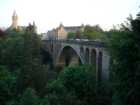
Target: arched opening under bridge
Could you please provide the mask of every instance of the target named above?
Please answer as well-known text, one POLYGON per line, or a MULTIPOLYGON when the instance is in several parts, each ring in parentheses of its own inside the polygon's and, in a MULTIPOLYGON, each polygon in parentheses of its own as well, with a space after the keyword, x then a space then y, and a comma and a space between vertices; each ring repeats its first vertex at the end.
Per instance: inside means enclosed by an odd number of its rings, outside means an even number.
POLYGON ((58 57, 57 64, 57 65, 62 66, 69 66, 78 65, 82 64, 82 61, 79 54, 75 51, 75 49, 70 46, 67 46, 63 48, 60 53, 58 57))

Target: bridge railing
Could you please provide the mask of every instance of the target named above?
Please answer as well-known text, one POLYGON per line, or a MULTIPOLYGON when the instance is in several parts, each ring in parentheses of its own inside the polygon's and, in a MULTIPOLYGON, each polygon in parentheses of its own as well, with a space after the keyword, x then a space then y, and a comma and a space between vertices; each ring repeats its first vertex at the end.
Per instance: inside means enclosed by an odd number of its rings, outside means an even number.
POLYGON ((105 47, 105 43, 100 41, 93 40, 89 40, 77 39, 79 40, 74 39, 72 40, 43 40, 43 42, 57 43, 63 43, 74 44, 85 45, 92 46, 101 47, 105 47))

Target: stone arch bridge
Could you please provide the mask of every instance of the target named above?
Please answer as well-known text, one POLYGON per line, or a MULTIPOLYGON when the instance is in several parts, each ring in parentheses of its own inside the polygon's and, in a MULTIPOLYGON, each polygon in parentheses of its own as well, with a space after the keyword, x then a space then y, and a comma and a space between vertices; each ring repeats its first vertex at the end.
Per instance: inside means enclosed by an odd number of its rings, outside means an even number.
POLYGON ((96 41, 92 41, 76 40, 43 40, 43 49, 48 52, 49 52, 52 57, 54 66, 55 65, 65 65, 65 66, 81 64, 90 64, 95 66, 96 70, 96 74, 98 78, 102 78, 106 79, 108 76, 109 58, 110 58, 103 42, 96 41))

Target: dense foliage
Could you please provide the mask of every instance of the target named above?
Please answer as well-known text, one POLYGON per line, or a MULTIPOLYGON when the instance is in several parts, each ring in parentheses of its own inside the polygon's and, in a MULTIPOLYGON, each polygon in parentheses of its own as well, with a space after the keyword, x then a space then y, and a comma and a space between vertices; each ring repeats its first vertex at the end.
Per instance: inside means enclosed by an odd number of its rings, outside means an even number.
POLYGON ((15 89, 16 81, 17 75, 16 77, 15 73, 13 73, 9 72, 7 68, 4 66, 0 66, 0 104, 2 105, 6 104, 4 103, 14 98, 16 90, 15 91, 16 87, 15 89))
MULTIPOLYGON (((99 105, 103 104, 104 105, 108 105, 110 104, 109 100, 110 100, 107 94, 104 94, 105 97, 101 96, 98 94, 99 92, 97 88, 98 88, 98 86, 96 82, 96 77, 95 70, 92 68, 94 67, 88 66, 87 65, 85 66, 70 67, 63 69, 65 70, 61 72, 57 79, 48 85, 48 90, 46 98, 51 105, 59 105, 59 104, 63 105, 67 104, 68 105, 99 105)), ((99 88, 105 89, 106 87, 102 85, 103 87, 99 88)), ((102 93, 106 91, 105 90, 103 91, 102 89, 102 93)))
POLYGON ((29 87, 33 88, 38 94, 42 94, 43 90, 43 86, 45 89, 47 77, 46 74, 47 70, 45 65, 41 64, 41 55, 40 51, 41 43, 40 37, 34 32, 31 25, 28 27, 27 27, 26 31, 8 30, 5 32, 4 37, 1 37, 0 40, 0 72, 1 76, 0 81, 1 86, 0 93, 0 101, 1 105, 5 105, 6 102, 13 99, 15 95, 15 97, 16 97, 24 92, 25 89, 29 87))
MULTIPOLYGON (((130 21, 132 29, 133 30, 129 30, 125 31, 126 30, 120 31, 116 31, 112 32, 112 36, 110 44, 110 52, 112 59, 111 74, 111 78, 113 89, 113 98, 112 96, 113 101, 113 105, 139 105, 140 101, 139 103, 140 91, 140 65, 139 67, 140 63, 140 18, 138 17, 135 19, 130 21)), ((126 28, 124 29, 128 29, 130 28, 126 28)))
POLYGON ((75 39, 76 37, 76 33, 70 32, 69 31, 67 38, 70 39, 75 39))
MULTIPOLYGON (((96 78, 97 73, 92 65, 82 65, 73 67, 71 66, 66 68, 64 67, 63 71, 53 70, 48 70, 49 67, 43 62, 48 62, 43 59, 42 55, 46 55, 44 54, 47 53, 41 50, 41 40, 38 34, 34 31, 34 27, 30 25, 23 31, 15 30, 8 30, 4 32, 0 30, 0 105, 139 105, 140 89, 140 14, 134 19, 129 19, 129 26, 121 25, 124 26, 117 30, 112 30, 108 32, 104 32, 99 26, 86 26, 84 31, 83 38, 96 39, 108 39, 108 45, 111 58, 110 75, 110 81, 97 81, 96 78), (50 77, 54 74, 56 75, 52 78, 50 77)), ((75 33, 70 33, 69 39, 75 36, 75 33)), ((52 60, 46 56, 47 59, 52 60)))
POLYGON ((87 25, 87 27, 86 25, 83 33, 84 36, 82 36, 88 39, 95 39, 93 40, 97 39, 101 39, 100 40, 104 38, 105 36, 103 31, 100 27, 99 25, 91 26, 87 25))
POLYGON ((68 37, 66 38, 71 39, 83 39, 98 40, 105 40, 106 36, 106 35, 102 28, 98 25, 93 26, 87 25, 85 26, 84 27, 84 31, 82 32, 70 32, 68 33, 68 37))

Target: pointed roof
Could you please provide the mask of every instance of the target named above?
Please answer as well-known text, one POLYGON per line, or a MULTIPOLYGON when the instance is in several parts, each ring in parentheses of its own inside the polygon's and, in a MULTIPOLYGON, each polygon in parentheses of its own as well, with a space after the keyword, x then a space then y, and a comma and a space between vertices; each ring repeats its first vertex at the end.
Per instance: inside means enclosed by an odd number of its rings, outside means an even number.
POLYGON ((13 15, 13 16, 17 16, 16 10, 14 10, 13 15))
POLYGON ((62 23, 61 21, 59 27, 64 27, 64 25, 62 23))
POLYGON ((37 26, 35 24, 35 21, 33 21, 33 26, 37 26))

